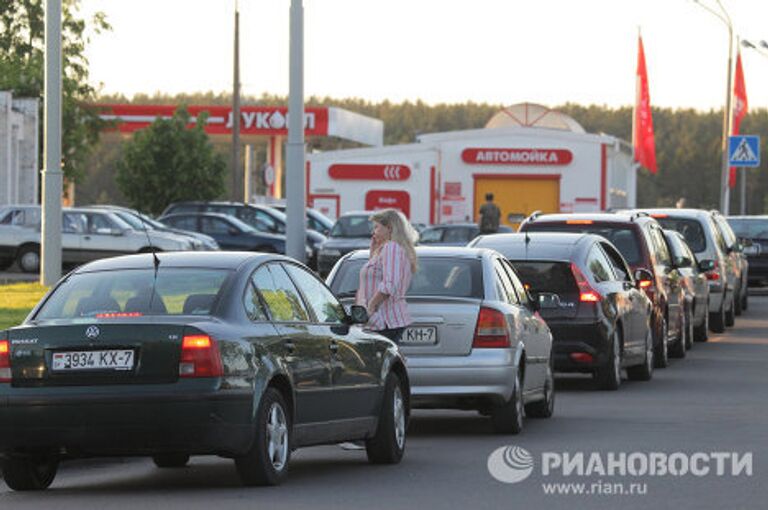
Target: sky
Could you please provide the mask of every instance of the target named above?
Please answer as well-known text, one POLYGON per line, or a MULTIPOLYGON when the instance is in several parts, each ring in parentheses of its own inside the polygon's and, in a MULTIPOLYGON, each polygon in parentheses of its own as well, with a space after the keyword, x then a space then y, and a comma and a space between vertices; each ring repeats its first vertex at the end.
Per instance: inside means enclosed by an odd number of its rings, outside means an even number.
MULTIPOLYGON (((618 107, 634 103, 638 29, 643 34, 652 106, 706 110, 721 108, 725 101, 728 40, 726 24, 692 0, 304 0, 305 48, 305 96, 357 97, 373 101, 421 100, 431 104, 473 101, 509 105, 529 101, 551 107, 567 102, 618 107)), ((81 0, 81 16, 103 11, 114 30, 93 36, 86 53, 90 63, 91 81, 105 93, 122 93, 130 99, 136 93, 231 92, 233 73, 233 14, 236 0, 81 0)), ((287 95, 289 87, 289 0, 239 0, 240 22, 241 81, 243 94, 259 96, 263 93, 287 95)), ((768 40, 768 0, 720 0, 732 19, 735 35, 753 41, 768 40)), ((768 108, 768 53, 742 48, 742 58, 750 108, 768 108)), ((717 11, 717 0, 698 0, 717 11)))

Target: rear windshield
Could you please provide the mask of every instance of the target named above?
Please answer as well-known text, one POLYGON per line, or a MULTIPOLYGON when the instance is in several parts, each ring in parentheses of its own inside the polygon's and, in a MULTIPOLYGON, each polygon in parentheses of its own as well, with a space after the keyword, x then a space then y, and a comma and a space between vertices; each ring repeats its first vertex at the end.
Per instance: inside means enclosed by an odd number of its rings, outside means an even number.
POLYGON ((727 221, 737 236, 742 238, 759 239, 768 239, 768 219, 739 219, 729 218, 727 221))
POLYGON ((373 227, 372 223, 367 216, 346 216, 338 219, 334 225, 330 233, 331 237, 340 237, 353 238, 368 237, 372 234, 373 227))
POLYGON ((589 224, 545 223, 534 223, 527 224, 526 231, 535 232, 572 232, 587 233, 599 235, 609 240, 619 251, 626 260, 629 265, 634 266, 642 264, 643 260, 642 254, 635 231, 633 229, 619 225, 589 224))
MULTIPOLYGON (((458 259, 443 257, 419 258, 417 271, 413 276, 407 295, 412 296, 441 296, 482 298, 483 294, 482 279, 482 266, 480 260, 472 259, 458 259)), ((354 297, 359 284, 359 273, 366 260, 358 259, 343 263, 331 285, 332 290, 339 298, 354 297)))
POLYGON ((694 219, 672 218, 656 218, 659 223, 666 229, 674 230, 681 233, 692 250, 696 253, 700 253, 705 251, 707 245, 705 233, 699 221, 694 219))
POLYGON ((165 269, 160 266, 155 281, 153 269, 144 269, 96 272, 72 275, 58 287, 35 316, 34 320, 89 318, 111 318, 124 316, 155 315, 207 315, 220 292, 222 285, 230 271, 218 269, 180 268, 169 268, 165 269))
POLYGON ((520 261, 510 261, 514 267, 520 279, 531 293, 551 293, 561 295, 565 295, 578 292, 574 278, 570 268, 570 263, 564 262, 542 262, 520 261))

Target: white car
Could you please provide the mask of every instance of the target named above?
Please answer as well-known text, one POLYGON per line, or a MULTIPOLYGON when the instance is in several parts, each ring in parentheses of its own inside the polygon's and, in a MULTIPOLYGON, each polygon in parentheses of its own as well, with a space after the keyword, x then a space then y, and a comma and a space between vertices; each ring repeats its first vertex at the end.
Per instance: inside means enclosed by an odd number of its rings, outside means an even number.
MULTIPOLYGON (((194 249, 189 238, 173 234, 149 230, 137 231, 112 211, 82 208, 63 208, 62 213, 62 264, 67 265, 78 265, 94 260, 112 256, 152 251, 184 251, 194 249)), ((40 223, 33 225, 17 225, 12 224, 0 226, 0 268, 4 268, 16 261, 21 270, 27 272, 37 272, 40 266, 40 223)), ((14 207, 8 207, 3 210, 0 222, 7 214, 14 214, 14 207)), ((20 206, 18 209, 28 211, 36 206, 20 206)))

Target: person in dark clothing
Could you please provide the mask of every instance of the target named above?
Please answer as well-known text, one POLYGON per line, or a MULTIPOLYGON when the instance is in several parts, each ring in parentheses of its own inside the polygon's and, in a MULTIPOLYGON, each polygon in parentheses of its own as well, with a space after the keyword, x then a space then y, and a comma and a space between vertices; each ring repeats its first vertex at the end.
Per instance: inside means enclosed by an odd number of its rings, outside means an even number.
POLYGON ((480 215, 479 228, 481 234, 490 234, 498 232, 500 218, 501 212, 497 205, 493 201, 494 197, 493 193, 488 193, 485 195, 486 203, 481 206, 479 211, 480 215))

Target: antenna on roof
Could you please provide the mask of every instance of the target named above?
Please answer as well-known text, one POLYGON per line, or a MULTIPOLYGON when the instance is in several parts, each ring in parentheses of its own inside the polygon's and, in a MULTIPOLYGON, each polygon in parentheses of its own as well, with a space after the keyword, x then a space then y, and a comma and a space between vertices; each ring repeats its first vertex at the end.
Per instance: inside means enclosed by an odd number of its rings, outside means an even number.
POLYGON ((155 294, 155 290, 157 278, 157 274, 160 263, 160 260, 156 253, 156 249, 152 243, 151 238, 148 233, 146 225, 142 217, 138 217, 139 220, 142 226, 142 229, 146 237, 153 257, 154 273, 153 278, 153 282, 148 308, 148 312, 151 312, 154 298, 155 294))

